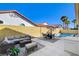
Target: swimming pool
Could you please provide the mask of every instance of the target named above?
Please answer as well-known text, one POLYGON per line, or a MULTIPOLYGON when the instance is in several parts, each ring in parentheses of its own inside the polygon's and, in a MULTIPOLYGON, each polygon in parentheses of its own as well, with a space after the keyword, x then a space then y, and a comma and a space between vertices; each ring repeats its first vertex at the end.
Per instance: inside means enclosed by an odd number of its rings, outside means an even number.
POLYGON ((64 33, 62 33, 58 36, 61 37, 73 36, 75 34, 64 33))

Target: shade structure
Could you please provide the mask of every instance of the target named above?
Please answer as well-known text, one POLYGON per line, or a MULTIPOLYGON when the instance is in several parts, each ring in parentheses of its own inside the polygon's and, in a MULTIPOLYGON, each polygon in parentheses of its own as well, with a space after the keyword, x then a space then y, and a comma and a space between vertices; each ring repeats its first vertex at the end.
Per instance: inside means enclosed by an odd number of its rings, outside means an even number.
POLYGON ((75 13, 77 21, 77 25, 78 23, 77 27, 78 25, 78 35, 79 33, 79 3, 75 3, 75 13))
POLYGON ((7 27, 0 29, 0 38, 4 37, 17 36, 22 36, 26 34, 22 33, 21 33, 17 31, 13 30, 9 28, 5 28, 7 27))
POLYGON ((75 3, 75 13, 77 21, 77 24, 79 24, 79 3, 75 3))

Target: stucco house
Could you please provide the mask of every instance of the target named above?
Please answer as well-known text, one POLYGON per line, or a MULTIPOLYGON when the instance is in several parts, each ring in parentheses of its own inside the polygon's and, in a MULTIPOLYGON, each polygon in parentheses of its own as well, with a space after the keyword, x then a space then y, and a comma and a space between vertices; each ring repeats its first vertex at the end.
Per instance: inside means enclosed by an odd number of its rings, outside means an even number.
MULTIPOLYGON (((13 35, 14 35, 17 33, 13 34, 15 32, 13 32, 12 33, 9 31, 11 30, 22 33, 23 34, 27 34, 35 37, 39 37, 42 36, 42 33, 46 33, 49 29, 49 27, 56 28, 60 26, 56 25, 51 25, 53 26, 50 25, 46 22, 42 24, 36 24, 34 23, 23 15, 18 12, 19 11, 13 10, 3 10, 5 11, 0 11, 0 30, 3 34, 4 35, 0 34, 0 38, 1 37, 3 36, 4 38, 5 34, 7 35, 5 36, 8 36, 8 34, 6 34, 7 32, 8 33, 6 29, 7 28, 10 30, 7 30, 11 33, 10 35, 12 34, 13 35), (2 30, 4 30, 5 28, 5 31, 2 30), (17 31, 17 29, 18 29, 18 30, 17 31)), ((57 30, 55 31, 52 32, 57 32, 57 33, 61 30, 57 30)))
POLYGON ((0 24, 9 25, 18 25, 31 26, 35 26, 37 24, 35 24, 27 18, 18 12, 19 11, 13 10, 3 10, 5 11, 0 11, 0 24))

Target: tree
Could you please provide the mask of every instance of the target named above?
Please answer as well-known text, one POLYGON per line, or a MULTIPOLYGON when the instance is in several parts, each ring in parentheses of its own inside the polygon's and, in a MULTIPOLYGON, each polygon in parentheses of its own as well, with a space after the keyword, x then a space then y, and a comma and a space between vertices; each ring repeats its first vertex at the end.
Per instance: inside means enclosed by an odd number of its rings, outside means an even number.
POLYGON ((77 28, 77 20, 75 18, 72 22, 74 23, 74 28, 77 28))
POLYGON ((67 16, 63 16, 62 15, 61 20, 63 23, 63 28, 66 28, 64 26, 67 24, 65 23, 68 18, 67 16))
POLYGON ((70 23, 70 21, 69 20, 65 20, 65 23, 67 27, 66 26, 67 30, 69 27, 68 27, 70 23))

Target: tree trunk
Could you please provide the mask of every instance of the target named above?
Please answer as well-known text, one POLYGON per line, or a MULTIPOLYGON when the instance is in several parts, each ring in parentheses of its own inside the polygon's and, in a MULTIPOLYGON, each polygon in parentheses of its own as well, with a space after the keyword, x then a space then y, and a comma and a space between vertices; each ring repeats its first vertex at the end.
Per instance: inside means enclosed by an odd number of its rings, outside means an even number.
POLYGON ((64 30, 64 25, 65 25, 63 21, 63 28, 64 30))
POLYGON ((65 29, 67 29, 67 24, 65 24, 65 29))
POLYGON ((69 28, 67 23, 67 30, 69 28))
POLYGON ((76 24, 74 22, 74 28, 76 28, 76 24))

